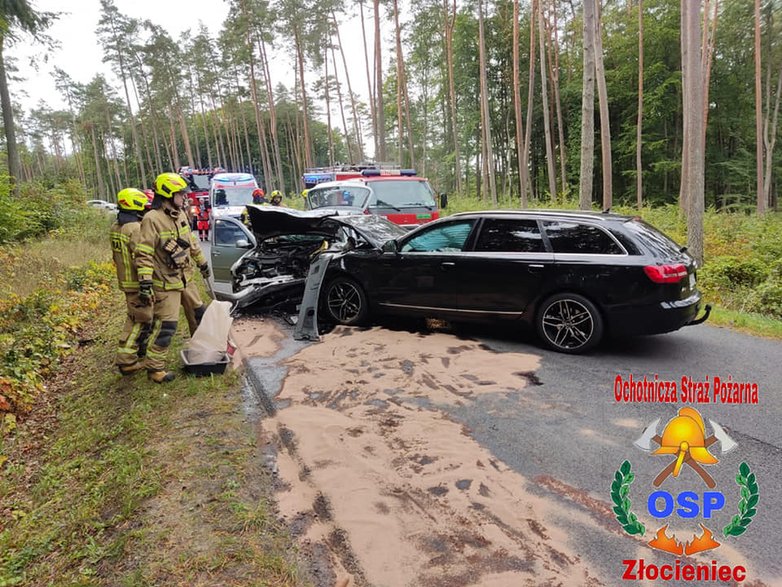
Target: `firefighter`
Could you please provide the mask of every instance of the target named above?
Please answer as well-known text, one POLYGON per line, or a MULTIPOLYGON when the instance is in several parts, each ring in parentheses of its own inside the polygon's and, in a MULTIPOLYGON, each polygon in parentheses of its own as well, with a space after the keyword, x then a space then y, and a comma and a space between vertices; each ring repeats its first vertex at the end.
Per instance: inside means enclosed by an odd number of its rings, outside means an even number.
POLYGON ((257 205, 261 205, 266 203, 264 190, 261 188, 256 188, 252 193, 252 198, 253 204, 257 205))
POLYGON ((153 315, 152 306, 141 302, 139 295, 139 280, 133 256, 138 243, 141 221, 149 200, 143 191, 133 188, 127 188, 120 191, 117 196, 119 210, 116 221, 111 227, 110 238, 119 287, 125 294, 127 310, 127 317, 121 335, 115 359, 115 364, 122 375, 130 375, 144 368, 143 358, 146 351, 146 343, 151 330, 153 315))
POLYGON ((206 200, 208 199, 202 196, 199 200, 199 203, 197 217, 197 225, 199 237, 201 241, 207 241, 209 237, 211 208, 206 200))
POLYGON ((270 204, 273 206, 281 206, 282 198, 282 193, 278 190, 274 190, 271 194, 271 199, 270 204))
POLYGON ((194 262, 206 279, 209 275, 209 267, 188 222, 183 208, 187 203, 187 183, 182 177, 174 173, 162 173, 155 180, 156 199, 161 203, 159 208, 151 210, 143 219, 140 232, 140 240, 136 248, 136 256, 139 280, 139 294, 142 301, 154 305, 153 323, 147 350, 146 366, 149 379, 157 383, 169 382, 175 378, 174 373, 165 370, 166 353, 176 330, 183 291, 192 277, 190 265, 194 262))

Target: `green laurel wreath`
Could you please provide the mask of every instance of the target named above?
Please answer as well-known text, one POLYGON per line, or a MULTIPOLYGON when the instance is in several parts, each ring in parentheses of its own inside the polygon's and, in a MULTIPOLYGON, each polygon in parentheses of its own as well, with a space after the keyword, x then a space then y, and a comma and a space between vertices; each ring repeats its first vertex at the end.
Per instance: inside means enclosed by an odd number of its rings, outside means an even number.
POLYGON ((738 505, 738 514, 733 517, 731 523, 726 526, 723 530, 724 536, 739 536, 744 533, 751 522, 757 511, 756 507, 758 503, 759 499, 758 485, 756 481, 755 474, 751 472, 747 462, 742 462, 739 467, 739 473, 736 478, 736 483, 741 487, 741 498, 738 505))
POLYGON ((631 503, 629 499, 630 486, 636 476, 631 471, 631 465, 629 461, 625 460, 622 464, 619 470, 616 471, 614 480, 611 486, 611 495, 614 505, 613 509, 617 520, 628 534, 633 535, 637 534, 643 536, 645 532, 645 526, 639 521, 634 513, 630 511, 631 503))

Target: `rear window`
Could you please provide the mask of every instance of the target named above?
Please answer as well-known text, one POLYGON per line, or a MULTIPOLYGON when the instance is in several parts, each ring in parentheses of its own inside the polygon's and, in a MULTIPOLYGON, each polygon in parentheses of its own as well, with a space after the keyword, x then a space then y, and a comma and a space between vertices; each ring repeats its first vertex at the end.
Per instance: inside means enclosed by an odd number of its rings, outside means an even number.
POLYGON ((625 223, 625 227, 633 236, 654 258, 666 259, 681 257, 682 248, 667 236, 650 225, 641 220, 630 220, 625 223))
POLYGON ((597 226, 570 221, 543 221, 545 231, 551 243, 554 253, 615 255, 621 255, 625 252, 614 239, 597 226))
POLYGON ((544 252, 544 246, 541 233, 536 220, 530 219, 486 219, 483 224, 475 247, 475 251, 486 252, 510 252, 529 253, 544 252))

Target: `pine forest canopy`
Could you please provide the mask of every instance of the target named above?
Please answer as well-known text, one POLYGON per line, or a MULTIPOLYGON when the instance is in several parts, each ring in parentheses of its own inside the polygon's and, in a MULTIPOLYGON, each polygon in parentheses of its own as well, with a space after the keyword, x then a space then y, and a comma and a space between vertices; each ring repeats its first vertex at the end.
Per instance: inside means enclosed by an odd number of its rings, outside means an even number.
MULTIPOLYGON (((15 108, 16 141, 20 155, 19 179, 77 177, 96 198, 109 199, 124 186, 148 187, 156 173, 185 165, 253 172, 269 188, 298 192, 304 167, 376 159, 416 168, 440 190, 486 199, 487 206, 501 198, 553 200, 582 197, 582 204, 681 202, 690 214, 687 194, 703 190, 705 207, 752 210, 762 202, 776 210, 782 165, 776 145, 782 78, 782 0, 688 0, 688 14, 682 14, 680 0, 489 1, 397 0, 340 3, 335 0, 229 0, 230 14, 215 37, 202 25, 176 41, 159 22, 122 15, 112 0, 101 0, 101 19, 95 32, 116 81, 97 75, 87 84, 76 83, 66 71, 56 70, 56 85, 68 108, 56 111, 43 103, 27 113, 15 108), (363 53, 360 67, 349 66, 345 51, 358 46, 363 53), (288 78, 274 79, 280 60, 293 64, 288 78), (359 17, 349 29, 343 22, 356 13, 359 17), (383 43, 375 43, 378 22, 383 43)), ((26 28, 22 20, 11 18, 8 11, 21 2, 0 1, 5 31, 26 28)))

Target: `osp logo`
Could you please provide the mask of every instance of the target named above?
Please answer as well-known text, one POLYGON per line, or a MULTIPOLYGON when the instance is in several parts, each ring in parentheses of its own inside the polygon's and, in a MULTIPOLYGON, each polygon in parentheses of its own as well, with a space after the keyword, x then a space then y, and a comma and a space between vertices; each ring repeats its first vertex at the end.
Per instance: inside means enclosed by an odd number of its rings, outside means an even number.
MULTIPOLYGON (((652 455, 668 461, 652 482, 653 489, 648 495, 646 502, 647 514, 662 522, 674 515, 685 522, 701 517, 700 528, 693 528, 692 538, 683 542, 674 534, 668 535, 669 523, 663 523, 654 533, 654 537, 647 544, 652 548, 682 557, 717 549, 721 544, 707 525, 713 525, 713 515, 726 507, 726 496, 716 488, 716 482, 705 468, 720 463, 713 451, 716 443, 720 444, 720 455, 735 449, 738 445, 717 422, 709 420, 711 432, 708 436, 702 415, 693 407, 682 407, 666 424, 660 436, 658 432, 659 418, 646 427, 642 435, 634 442, 635 446, 652 455), (670 476, 675 486, 685 475, 696 474, 709 490, 700 492, 687 490, 675 492, 659 488, 670 476)), ((708 564, 691 564, 678 557, 673 564, 648 564, 642 559, 623 561, 625 568, 622 578, 626 580, 745 581, 746 569, 742 566, 718 565, 714 559, 708 564)), ((735 480, 741 490, 737 508, 738 512, 722 530, 724 538, 741 536, 747 529, 756 513, 759 499, 758 484, 747 462, 742 462, 735 480)), ((614 516, 627 534, 643 536, 647 529, 631 509, 630 489, 635 477, 629 461, 624 461, 615 474, 611 489, 614 516)))

